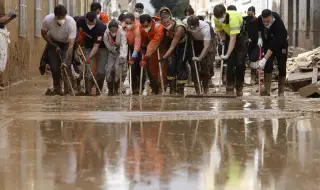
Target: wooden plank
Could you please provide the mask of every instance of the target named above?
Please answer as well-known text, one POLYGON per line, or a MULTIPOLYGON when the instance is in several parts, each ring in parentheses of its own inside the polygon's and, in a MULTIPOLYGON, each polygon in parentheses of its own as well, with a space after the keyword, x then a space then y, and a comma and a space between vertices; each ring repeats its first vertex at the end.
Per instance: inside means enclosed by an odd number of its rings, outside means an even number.
POLYGON ((318 68, 316 67, 313 68, 312 80, 312 84, 317 82, 318 78, 318 68))

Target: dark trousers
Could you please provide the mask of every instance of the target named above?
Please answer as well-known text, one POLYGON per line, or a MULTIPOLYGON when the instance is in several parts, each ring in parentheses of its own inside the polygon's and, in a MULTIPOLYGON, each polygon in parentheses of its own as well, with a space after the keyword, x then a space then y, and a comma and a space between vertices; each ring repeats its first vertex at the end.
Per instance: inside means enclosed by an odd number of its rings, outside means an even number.
MULTIPOLYGON (((55 90, 59 90, 61 87, 61 65, 63 61, 67 66, 66 71, 67 69, 68 76, 71 76, 71 71, 70 67, 71 65, 71 61, 65 61, 65 60, 67 53, 68 48, 68 44, 64 43, 57 42, 53 42, 58 45, 61 50, 60 55, 59 55, 54 46, 47 44, 48 52, 48 57, 49 57, 48 61, 52 74, 54 88, 55 90)), ((67 89, 66 87, 65 90, 67 89)))
MULTIPOLYGON (((213 67, 213 63, 215 59, 215 53, 213 50, 212 52, 208 52, 207 54, 200 63, 197 63, 199 78, 200 82, 206 81, 211 79, 211 78, 214 74, 213 67)), ((204 47, 203 43, 205 42, 201 41, 193 41, 194 45, 195 57, 201 56, 200 55, 204 47)), ((193 82, 197 83, 198 82, 197 79, 196 71, 194 61, 193 63, 192 59, 189 59, 189 63, 191 68, 191 73, 193 82)), ((193 56, 192 49, 191 49, 189 54, 190 54, 189 58, 192 58, 193 56)))
MULTIPOLYGON (((279 51, 273 52, 273 54, 268 60, 266 63, 265 67, 264 72, 267 73, 271 74, 273 71, 273 67, 275 57, 277 60, 279 72, 279 77, 285 77, 286 75, 286 66, 288 54, 288 43, 286 43, 279 51)), ((268 48, 265 48, 265 53, 267 53, 268 48)))
MULTIPOLYGON (((132 83, 132 86, 133 94, 139 94, 140 84, 140 73, 141 71, 140 62, 142 58, 142 56, 140 52, 138 56, 134 61, 134 63, 135 64, 131 65, 132 83)), ((144 83, 146 79, 145 70, 143 74, 142 87, 142 91, 144 88, 144 83)), ((129 46, 130 52, 131 54, 134 50, 134 48, 133 46, 129 46)), ((129 54, 129 51, 128 52, 129 54)), ((129 59, 129 56, 128 57, 129 59)))
POLYGON ((168 65, 167 82, 170 83, 175 80, 176 80, 177 84, 183 86, 188 82, 188 70, 186 61, 187 59, 182 56, 184 56, 184 52, 187 45, 185 41, 184 43, 179 43, 172 55, 170 56, 168 65))
MULTIPOLYGON (((236 40, 236 44, 234 49, 231 54, 231 55, 227 61, 227 86, 234 86, 237 88, 241 88, 243 87, 245 72, 246 67, 245 64, 245 59, 248 52, 248 39, 247 35, 243 34, 239 36, 238 36, 236 40)), ((226 48, 225 51, 225 55, 227 51, 227 49, 226 48)), ((226 42, 229 43, 229 42, 230 41, 226 42)))

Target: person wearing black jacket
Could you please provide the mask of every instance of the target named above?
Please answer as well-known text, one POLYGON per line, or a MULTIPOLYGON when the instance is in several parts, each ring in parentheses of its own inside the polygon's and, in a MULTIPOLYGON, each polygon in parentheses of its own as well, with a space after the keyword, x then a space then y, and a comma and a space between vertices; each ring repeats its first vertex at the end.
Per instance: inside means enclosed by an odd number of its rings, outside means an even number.
POLYGON ((288 53, 288 33, 282 20, 278 14, 267 9, 263 10, 261 16, 258 17, 259 30, 259 34, 258 45, 263 47, 265 55, 263 59, 259 61, 259 68, 264 69, 264 88, 262 92, 261 91, 261 96, 270 96, 270 91, 272 75, 274 58, 276 58, 278 63, 279 72, 278 85, 278 96, 284 96, 284 91, 286 72, 286 65, 288 53))
MULTIPOLYGON (((103 42, 103 37, 106 30, 106 25, 102 21, 98 20, 95 12, 89 12, 84 16, 80 17, 77 21, 77 26, 79 35, 81 36, 81 33, 84 33, 83 38, 79 40, 84 44, 82 48, 87 60, 86 61, 94 72, 94 65, 96 65, 96 75, 95 77, 97 81, 99 89, 102 90, 106 73, 105 72, 105 68, 107 61, 107 53, 105 44, 103 42)), ((88 69, 86 69, 85 88, 86 86, 86 95, 91 96, 91 92, 93 85, 93 78, 90 74, 88 69)), ((100 95, 98 88, 95 94, 100 95)))
POLYGON ((251 80, 250 84, 254 86, 257 82, 257 72, 256 65, 259 58, 260 50, 258 44, 257 46, 258 40, 258 20, 256 16, 255 18, 255 6, 254 8, 253 6, 248 8, 247 15, 244 19, 246 22, 246 27, 248 34, 249 41, 248 52, 248 56, 251 63, 251 80))

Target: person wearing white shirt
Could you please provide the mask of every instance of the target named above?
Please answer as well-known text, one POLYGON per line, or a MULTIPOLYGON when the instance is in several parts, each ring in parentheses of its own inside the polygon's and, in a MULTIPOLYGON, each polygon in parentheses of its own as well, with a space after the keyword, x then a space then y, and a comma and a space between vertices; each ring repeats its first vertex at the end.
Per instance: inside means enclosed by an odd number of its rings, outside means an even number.
MULTIPOLYGON (((77 33, 77 29, 75 20, 71 16, 67 15, 67 10, 63 5, 59 5, 55 7, 54 12, 50 14, 45 17, 42 23, 42 27, 41 32, 43 39, 47 42, 48 54, 49 60, 48 58, 48 63, 50 67, 52 74, 54 90, 54 94, 62 95, 60 82, 61 78, 61 66, 64 62, 69 76, 71 76, 71 62, 75 40, 77 33)), ((65 89, 65 93, 68 93, 70 89, 65 89)))

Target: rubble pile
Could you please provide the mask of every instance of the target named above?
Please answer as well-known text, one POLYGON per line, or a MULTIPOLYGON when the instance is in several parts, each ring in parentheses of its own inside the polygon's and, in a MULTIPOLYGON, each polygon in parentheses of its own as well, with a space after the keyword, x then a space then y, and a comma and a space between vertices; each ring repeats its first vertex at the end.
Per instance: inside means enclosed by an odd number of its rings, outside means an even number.
POLYGON ((303 48, 290 46, 288 49, 288 58, 296 57, 297 56, 302 53, 304 53, 308 51, 310 50, 308 50, 303 48))
POLYGON ((313 66, 320 64, 320 47, 319 47, 315 49, 314 50, 299 54, 297 57, 289 58, 287 62, 287 79, 289 75, 294 72, 300 72, 300 70, 308 70, 308 68, 312 71, 313 66))
MULTIPOLYGON (((320 65, 320 47, 319 47, 315 49, 314 50, 299 54, 298 56, 291 58, 288 59, 287 64, 287 81, 290 87, 293 91, 298 91, 299 89, 311 84, 313 75, 313 67, 318 66, 320 65)), ((320 78, 320 73, 319 71, 318 78, 320 78)))

